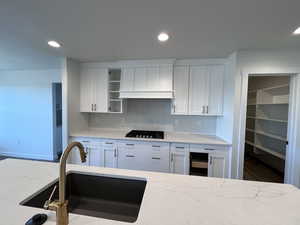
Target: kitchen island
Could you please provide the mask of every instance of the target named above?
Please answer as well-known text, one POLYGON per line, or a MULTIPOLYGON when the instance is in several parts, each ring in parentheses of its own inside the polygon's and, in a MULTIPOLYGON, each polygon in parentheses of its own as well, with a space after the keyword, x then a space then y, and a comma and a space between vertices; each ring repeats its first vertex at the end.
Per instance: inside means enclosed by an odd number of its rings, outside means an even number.
MULTIPOLYGON (((67 170, 109 175, 136 177, 147 179, 147 183, 138 218, 134 224, 143 225, 263 225, 300 225, 300 191, 292 185, 245 181, 225 179, 190 176, 140 171, 82 166, 78 165, 68 165, 67 170)), ((0 160, 0 174, 1 184, 0 188, 1 216, 0 225, 22 225, 36 213, 46 213, 49 217, 45 225, 55 225, 55 213, 41 209, 22 206, 19 203, 51 182, 58 178, 58 164, 54 163, 12 159, 0 160)), ((104 225, 131 224, 122 222, 78 215, 70 214, 70 225, 104 225)))

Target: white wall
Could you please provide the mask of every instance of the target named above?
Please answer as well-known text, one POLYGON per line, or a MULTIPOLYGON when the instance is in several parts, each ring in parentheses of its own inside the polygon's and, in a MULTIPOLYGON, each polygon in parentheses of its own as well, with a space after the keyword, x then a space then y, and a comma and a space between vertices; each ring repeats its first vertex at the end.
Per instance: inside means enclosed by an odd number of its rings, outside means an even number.
POLYGON ((187 116, 171 116, 171 100, 151 100, 131 99, 127 99, 127 110, 122 114, 90 114, 89 125, 90 128, 102 128, 131 129, 161 130, 166 131, 189 132, 193 132, 207 134, 216 134, 216 117, 187 116))
POLYGON ((236 53, 232 53, 228 58, 225 69, 224 84, 224 96, 223 101, 224 99, 223 108, 223 116, 218 118, 217 122, 216 135, 222 138, 227 141, 227 142, 232 143, 233 133, 233 124, 234 118, 233 114, 234 110, 234 99, 235 91, 234 93, 235 87, 235 83, 236 61, 236 53))
POLYGON ((235 74, 235 86, 234 107, 233 136, 232 140, 233 148, 232 173, 232 177, 238 178, 240 176, 239 169, 242 165, 239 165, 240 160, 239 155, 239 139, 242 137, 239 137, 239 129, 241 121, 241 112, 240 103, 241 99, 242 87, 242 76, 249 72, 261 74, 264 73, 282 73, 288 71, 295 71, 295 68, 299 68, 300 64, 300 51, 294 51, 272 50, 262 50, 260 51, 239 51, 237 54, 237 64, 235 74))
POLYGON ((68 58, 62 59, 62 76, 63 84, 62 88, 63 98, 63 102, 62 106, 63 110, 63 149, 67 146, 70 133, 80 130, 84 129, 88 129, 88 114, 80 113, 80 64, 76 61, 68 58))
POLYGON ((4 154, 12 156, 40 159, 53 160, 53 142, 52 103, 51 82, 61 82, 61 72, 58 68, 54 70, 22 70, 18 71, 14 70, 6 71, 0 71, 0 154, 4 154))

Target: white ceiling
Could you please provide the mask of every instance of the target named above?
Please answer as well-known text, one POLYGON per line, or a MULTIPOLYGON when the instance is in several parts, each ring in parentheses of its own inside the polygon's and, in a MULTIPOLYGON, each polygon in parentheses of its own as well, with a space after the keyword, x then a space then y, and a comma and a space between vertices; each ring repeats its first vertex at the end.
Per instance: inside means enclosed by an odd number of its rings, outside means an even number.
POLYGON ((179 58, 201 58, 224 57, 236 50, 249 49, 300 48, 300 36, 296 37, 291 35, 292 31, 300 25, 300 0, 294 0, 141 0, 25 0, 0 0, 0 26, 1 30, 0 41, 0 67, 6 63, 30 62, 34 59, 38 63, 43 63, 54 60, 53 56, 66 56, 83 61, 99 61, 121 59, 179 58), (156 36, 162 30, 169 31, 171 38, 168 43, 161 45, 156 40, 156 36), (50 38, 60 41, 63 45, 63 49, 57 50, 47 48, 46 43, 50 38))

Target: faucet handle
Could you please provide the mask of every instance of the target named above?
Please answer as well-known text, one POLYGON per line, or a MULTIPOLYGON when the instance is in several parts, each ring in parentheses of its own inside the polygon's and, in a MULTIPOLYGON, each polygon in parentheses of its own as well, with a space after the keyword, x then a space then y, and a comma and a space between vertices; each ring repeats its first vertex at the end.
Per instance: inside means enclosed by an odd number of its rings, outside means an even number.
POLYGON ((55 185, 48 200, 45 202, 43 208, 47 210, 50 208, 51 201, 54 194, 56 190, 57 186, 58 185, 55 185))

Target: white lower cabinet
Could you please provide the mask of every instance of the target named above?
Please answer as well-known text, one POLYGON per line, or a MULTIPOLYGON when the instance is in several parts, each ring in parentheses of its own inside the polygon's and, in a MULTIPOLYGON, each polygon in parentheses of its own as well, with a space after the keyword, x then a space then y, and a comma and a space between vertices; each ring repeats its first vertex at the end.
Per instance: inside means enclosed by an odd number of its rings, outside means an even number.
POLYGON ((144 155, 145 163, 143 163, 144 170, 154 171, 159 172, 169 172, 170 170, 170 162, 169 158, 170 152, 170 148, 168 143, 149 143, 151 144, 147 144, 146 151, 144 149, 143 153, 144 155))
POLYGON ((190 174, 190 154, 199 153, 207 156, 203 158, 206 160, 207 170, 207 176, 212 177, 229 178, 230 158, 230 152, 228 148, 223 146, 203 145, 172 143, 156 142, 134 141, 126 141, 106 140, 100 139, 96 140, 90 139, 76 139, 71 140, 80 142, 84 145, 85 150, 88 154, 86 163, 82 164, 81 161, 79 151, 74 149, 71 153, 70 159, 71 163, 83 165, 96 166, 137 170, 141 170, 161 172, 167 172, 179 174, 190 174))
POLYGON ((118 143, 118 168, 127 169, 137 170, 140 169, 140 163, 141 165, 140 159, 140 155, 138 151, 139 150, 138 148, 139 144, 134 143, 130 142, 127 142, 123 143, 118 143))
POLYGON ((208 172, 208 176, 210 177, 227 178, 228 178, 228 165, 227 154, 222 153, 218 152, 214 152, 209 154, 208 172))
POLYGON ((102 145, 102 153, 101 162, 101 166, 105 167, 114 168, 118 168, 118 156, 117 143, 114 141, 104 141, 102 145))
POLYGON ((182 174, 189 174, 189 145, 187 144, 171 144, 170 163, 170 171, 171 173, 182 174))
POLYGON ((118 142, 118 168, 138 170, 154 171, 161 172, 169 172, 169 143, 162 143, 140 142, 118 142))

